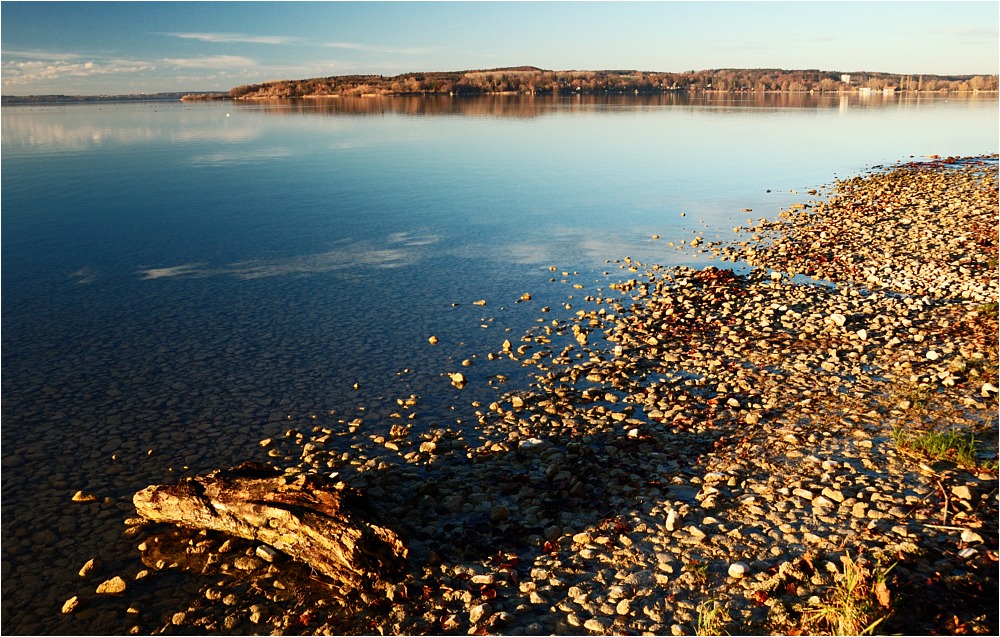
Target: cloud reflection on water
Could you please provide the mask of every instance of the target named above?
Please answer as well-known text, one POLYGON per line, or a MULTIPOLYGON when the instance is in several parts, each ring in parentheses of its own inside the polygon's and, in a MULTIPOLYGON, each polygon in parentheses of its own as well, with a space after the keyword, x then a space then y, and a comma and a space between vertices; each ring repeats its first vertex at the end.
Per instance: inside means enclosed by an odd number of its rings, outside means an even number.
POLYGON ((294 156, 294 151, 290 148, 266 148, 250 152, 243 148, 235 148, 231 150, 219 151, 193 156, 189 162, 195 166, 217 166, 241 164, 257 163, 290 158, 294 156))
POLYGON ((670 246, 670 242, 677 244, 694 236, 688 232, 679 232, 674 236, 665 235, 659 239, 652 239, 652 235, 643 235, 637 232, 618 236, 601 235, 592 229, 567 226, 552 226, 547 228, 545 236, 527 237, 507 243, 484 246, 469 246, 456 250, 456 256, 480 259, 485 257, 499 261, 521 265, 567 267, 561 264, 589 262, 596 268, 601 267, 606 261, 628 257, 641 262, 668 265, 687 264, 709 258, 695 249, 670 246))
POLYGON ((5 148, 10 146, 30 148, 37 152, 59 152, 89 150, 101 147, 123 147, 161 143, 211 143, 242 144, 253 141, 261 135, 260 129, 248 120, 225 119, 221 110, 190 113, 173 104, 156 102, 140 107, 112 103, 71 107, 58 105, 34 107, 45 116, 26 117, 30 107, 5 107, 2 116, 2 142, 5 148), (177 117, 150 117, 155 109, 173 112, 177 117))
POLYGON ((308 275, 333 272, 355 273, 360 269, 390 269, 413 265, 425 257, 422 248, 439 242, 441 238, 436 235, 399 232, 389 235, 384 246, 376 245, 369 241, 346 241, 335 250, 275 259, 257 259, 235 262, 222 267, 213 268, 200 261, 173 266, 139 269, 142 280, 182 277, 191 278, 214 276, 226 276, 245 280, 294 275, 308 275))
POLYGON ((160 268, 153 268, 141 271, 144 279, 152 279, 169 278, 181 276, 204 276, 208 270, 202 269, 203 263, 189 263, 176 266, 160 268))

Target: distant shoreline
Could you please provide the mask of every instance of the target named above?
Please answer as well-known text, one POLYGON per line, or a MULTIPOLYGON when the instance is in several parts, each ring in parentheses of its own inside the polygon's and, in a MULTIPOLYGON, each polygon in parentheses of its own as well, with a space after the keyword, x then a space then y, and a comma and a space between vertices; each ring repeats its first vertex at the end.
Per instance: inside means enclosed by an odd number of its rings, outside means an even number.
POLYGON ((13 104, 108 101, 146 101, 167 100, 198 101, 390 96, 576 95, 647 95, 689 93, 748 94, 784 93, 793 94, 998 94, 1000 79, 997 75, 967 75, 899 74, 863 71, 855 72, 771 69, 738 69, 730 68, 677 72, 625 70, 545 70, 531 65, 480 70, 413 72, 394 76, 374 75, 346 75, 293 80, 276 80, 238 86, 227 91, 169 92, 146 94, 85 96, 50 95, 1 96, 0 104, 13 104))
POLYGON ((290 98, 333 96, 402 95, 437 95, 462 96, 507 94, 540 95, 606 94, 610 95, 629 94, 643 95, 707 91, 738 94, 780 93, 834 93, 959 92, 998 91, 997 75, 963 75, 959 76, 909 75, 865 71, 857 72, 769 69, 713 69, 697 71, 671 72, 627 70, 547 70, 531 66, 479 70, 407 73, 394 76, 372 75, 346 75, 293 80, 278 80, 238 86, 228 92, 233 99, 290 98))
MULTIPOLYGON (((523 93, 515 91, 498 91, 483 93, 467 94, 426 92, 341 94, 316 95, 312 94, 291 97, 255 96, 234 97, 227 92, 211 93, 169 93, 138 95, 71 96, 61 95, 1 96, 0 101, 1 105, 46 105, 96 103, 198 101, 264 101, 278 99, 304 99, 309 100, 387 97, 478 97, 501 96, 552 97, 547 93, 523 93)), ((679 94, 742 95, 781 94, 794 95, 936 95, 1000 95, 1000 91, 994 90, 959 91, 935 90, 913 91, 861 91, 857 90, 821 91, 746 91, 703 89, 675 89, 643 92, 605 91, 577 91, 557 94, 562 97, 574 95, 610 95, 623 96, 634 95, 641 96, 679 94)))
MULTIPOLYGON (((868 91, 850 90, 828 91, 795 91, 771 90, 765 91, 741 90, 685 89, 667 89, 651 91, 583 91, 560 92, 554 96, 563 97, 578 95, 588 95, 642 96, 680 94, 753 95, 771 94, 804 95, 939 95, 943 94, 968 95, 1000 95, 999 90, 949 91, 944 89, 919 91, 868 91)), ((553 93, 537 93, 513 91, 501 91, 476 93, 434 92, 384 92, 321 94, 309 94, 283 97, 267 95, 250 95, 237 97, 227 94, 216 95, 196 94, 185 95, 179 99, 184 102, 201 101, 265 101, 278 99, 299 100, 311 100, 357 98, 434 97, 446 97, 469 98, 497 96, 552 97, 553 93)))
MULTIPOLYGON (((7 105, 53 104, 68 103, 134 102, 173 101, 183 100, 191 92, 170 92, 143 94, 97 95, 64 95, 60 94, 46 95, 13 96, 7 95, 0 97, 0 104, 7 105)), ((214 93, 206 92, 202 95, 217 95, 221 97, 228 97, 228 92, 220 92, 214 93)))

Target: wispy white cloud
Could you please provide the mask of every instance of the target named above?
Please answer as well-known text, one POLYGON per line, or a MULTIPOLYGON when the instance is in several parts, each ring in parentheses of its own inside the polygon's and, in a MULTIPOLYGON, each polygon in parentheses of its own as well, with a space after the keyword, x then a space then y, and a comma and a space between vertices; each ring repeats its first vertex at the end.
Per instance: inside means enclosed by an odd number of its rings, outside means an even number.
POLYGON ((987 38, 996 39, 1000 34, 1000 30, 996 27, 945 27, 930 31, 930 35, 936 35, 964 39, 978 39, 987 38))
POLYGON ((131 60, 71 61, 78 58, 66 57, 59 59, 39 59, 4 61, 2 65, 3 86, 19 86, 41 81, 48 81, 70 77, 80 78, 114 74, 138 73, 154 70, 156 66, 148 62, 131 60))
MULTIPOLYGON (((86 57, 82 55, 75 53, 44 51, 34 50, 3 50, 2 54, 4 58, 22 58, 36 60, 58 60, 62 61, 77 60, 86 57)), ((85 56, 93 59, 102 59, 100 56, 85 56)))
MULTIPOLYGON (((961 50, 967 47, 978 47, 986 44, 992 46, 995 51, 1000 35, 1000 29, 995 26, 985 26, 981 27, 942 27, 928 32, 929 38, 938 38, 938 42, 954 50, 961 50)), ((994 64, 996 59, 994 55, 994 64)))
POLYGON ((342 42, 330 42, 322 45, 331 48, 336 48, 376 53, 411 55, 415 55, 429 53, 440 49, 438 47, 418 47, 400 48, 369 45, 360 43, 342 42))
POLYGON ((217 43, 241 43, 283 45, 298 44, 302 42, 301 38, 291 36, 269 35, 254 35, 235 33, 213 32, 175 32, 162 34, 165 35, 185 39, 189 39, 217 43))
POLYGON ((270 35, 253 35, 240 33, 218 32, 167 32, 161 34, 167 36, 213 43, 239 43, 281 45, 292 45, 311 44, 325 47, 376 53, 413 55, 439 50, 440 47, 403 47, 383 46, 352 42, 328 42, 324 43, 310 42, 300 37, 294 36, 270 35))
POLYGON ((441 47, 403 47, 383 46, 352 42, 332 42, 322 43, 310 42, 300 37, 294 36, 270 35, 255 35, 239 33, 219 32, 167 32, 161 34, 167 36, 213 43, 239 43, 281 45, 294 45, 311 44, 325 47, 384 54, 411 55, 422 54, 438 50, 441 47))
POLYGON ((214 56, 203 56, 195 58, 166 58, 164 62, 183 68, 203 68, 210 69, 233 68, 241 68, 251 66, 258 64, 253 60, 244 56, 224 55, 216 55, 214 56))
POLYGON ((339 48, 353 50, 371 50, 364 45, 360 44, 343 42, 332 42, 325 45, 325 46, 333 48, 339 48))

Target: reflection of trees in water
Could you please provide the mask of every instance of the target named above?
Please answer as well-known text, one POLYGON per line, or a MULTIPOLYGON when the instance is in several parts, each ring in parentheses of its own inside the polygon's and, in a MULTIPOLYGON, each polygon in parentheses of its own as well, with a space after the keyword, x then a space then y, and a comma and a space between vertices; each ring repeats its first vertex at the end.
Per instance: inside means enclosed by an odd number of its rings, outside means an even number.
MULTIPOLYGON (((530 118, 554 113, 590 112, 620 108, 688 107, 694 109, 708 109, 723 108, 727 111, 744 108, 843 108, 846 102, 852 106, 862 105, 866 108, 926 103, 942 99, 936 95, 871 93, 867 94, 788 92, 762 93, 734 93, 718 91, 679 91, 656 94, 623 95, 617 94, 531 95, 516 94, 472 96, 418 95, 347 97, 332 96, 297 99, 256 99, 251 102, 269 114, 295 114, 368 115, 397 114, 421 116, 484 116, 506 118, 530 118)), ((947 98, 953 100, 962 95, 949 94, 947 98)), ((995 100, 996 96, 991 94, 982 98, 995 100)), ((965 99, 980 99, 968 94, 965 99)))

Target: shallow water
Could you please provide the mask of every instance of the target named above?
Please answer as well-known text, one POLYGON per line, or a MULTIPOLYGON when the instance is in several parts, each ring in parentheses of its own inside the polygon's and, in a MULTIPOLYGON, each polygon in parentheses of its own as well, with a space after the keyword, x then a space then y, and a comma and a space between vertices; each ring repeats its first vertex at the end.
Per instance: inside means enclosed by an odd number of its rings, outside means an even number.
POLYGON ((257 442, 293 427, 365 416, 365 427, 381 433, 400 396, 420 395, 418 427, 467 427, 473 402, 494 396, 485 374, 509 373, 511 387, 524 380, 516 368, 482 359, 544 316, 546 321, 584 305, 582 297, 621 275, 614 258, 663 263, 712 263, 667 246, 703 232, 707 240, 733 238, 732 227, 810 198, 803 192, 868 168, 926 154, 961 155, 998 152, 997 98, 786 96, 753 99, 712 97, 414 98, 252 103, 142 103, 3 108, 2 114, 2 433, 3 633, 124 633, 131 624, 123 614, 129 600, 100 600, 70 617, 59 614, 62 602, 97 585, 75 575, 87 558, 100 555, 107 575, 137 570, 134 546, 120 535, 133 492, 149 484, 267 454, 257 442), (441 374, 462 369, 472 380, 459 392, 441 374), (93 492, 101 501, 87 504, 70 501, 77 489, 93 492))

